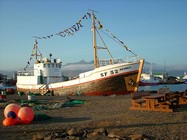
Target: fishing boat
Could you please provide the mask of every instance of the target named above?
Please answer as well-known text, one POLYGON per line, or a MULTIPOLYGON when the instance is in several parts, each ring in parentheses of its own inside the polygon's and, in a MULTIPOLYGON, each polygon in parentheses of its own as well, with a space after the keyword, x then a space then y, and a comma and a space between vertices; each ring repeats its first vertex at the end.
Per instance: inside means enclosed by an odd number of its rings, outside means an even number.
POLYGON ((183 80, 185 84, 186 82, 187 84, 187 72, 184 72, 183 80))
POLYGON ((149 72, 145 73, 143 73, 141 74, 139 86, 150 86, 159 85, 160 79, 157 77, 153 75, 152 68, 152 64, 151 64, 149 72))
MULTIPOLYGON (((120 59, 114 59, 109 51, 108 47, 106 45, 103 40, 102 41, 105 47, 102 48, 108 51, 111 57, 110 59, 104 60, 100 60, 98 56, 98 49, 102 49, 96 45, 96 41, 97 33, 102 40, 98 30, 102 28, 102 25, 98 22, 99 29, 96 25, 96 21, 98 21, 95 15, 94 10, 90 13, 92 21, 93 42, 94 58, 94 69, 80 74, 74 79, 68 80, 63 76, 61 71, 62 63, 60 59, 51 59, 52 53, 49 58, 43 58, 40 52, 38 46, 38 42, 36 38, 34 45, 34 54, 35 58, 34 69, 30 70, 25 68, 23 71, 19 71, 17 75, 17 88, 18 92, 23 92, 27 94, 31 92, 35 94, 45 94, 50 93, 54 95, 58 95, 62 96, 69 95, 82 95, 95 96, 119 94, 129 94, 138 91, 139 82, 144 62, 144 59, 139 58, 134 54, 134 58, 128 61, 120 59)), ((129 52, 133 53, 130 49, 121 42, 120 42, 122 46, 126 48, 129 52)))
POLYGON ((160 80, 156 77, 153 75, 149 73, 142 73, 141 76, 139 86, 150 86, 159 85, 160 80))

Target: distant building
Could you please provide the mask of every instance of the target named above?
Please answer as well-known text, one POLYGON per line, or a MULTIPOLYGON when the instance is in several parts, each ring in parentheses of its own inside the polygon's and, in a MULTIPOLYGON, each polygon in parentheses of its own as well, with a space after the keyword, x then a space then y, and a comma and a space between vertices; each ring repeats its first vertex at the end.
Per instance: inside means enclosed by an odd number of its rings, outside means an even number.
POLYGON ((7 75, 0 74, 0 83, 6 82, 7 80, 7 75))
POLYGON ((13 80, 17 80, 17 72, 15 70, 13 73, 13 80))

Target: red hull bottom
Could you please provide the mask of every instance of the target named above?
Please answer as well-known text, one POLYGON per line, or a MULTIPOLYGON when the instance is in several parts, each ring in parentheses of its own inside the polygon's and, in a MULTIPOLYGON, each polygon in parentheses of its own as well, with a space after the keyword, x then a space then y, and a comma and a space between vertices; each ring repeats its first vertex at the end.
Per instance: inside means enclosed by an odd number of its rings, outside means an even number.
POLYGON ((147 83, 149 82, 145 83, 140 81, 139 84, 139 86, 155 86, 160 84, 158 83, 147 83))

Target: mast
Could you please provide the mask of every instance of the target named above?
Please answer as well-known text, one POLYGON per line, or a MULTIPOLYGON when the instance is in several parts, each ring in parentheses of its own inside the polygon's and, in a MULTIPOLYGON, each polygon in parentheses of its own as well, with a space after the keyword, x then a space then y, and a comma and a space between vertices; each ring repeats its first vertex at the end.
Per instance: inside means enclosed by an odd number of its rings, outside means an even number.
POLYGON ((36 59, 37 61, 38 51, 37 53, 38 47, 38 43, 36 39, 35 41, 36 53, 36 59))
POLYGON ((35 42, 34 46, 35 44, 35 49, 36 51, 35 53, 36 57, 36 61, 37 59, 38 53, 37 55, 38 46, 37 45, 38 43, 36 38, 35 42))
POLYGON ((95 18, 94 11, 92 11, 92 25, 93 37, 93 41, 94 55, 94 68, 98 68, 99 67, 98 58, 97 49, 96 36, 96 31, 95 22, 95 18))
POLYGON ((35 55, 35 59, 38 60, 38 56, 40 56, 40 60, 42 60, 42 53, 41 55, 40 51, 38 47, 38 43, 36 38, 35 42, 33 50, 34 49, 35 49, 35 53, 34 52, 33 57, 35 55), (39 51, 39 55, 38 53, 39 51))

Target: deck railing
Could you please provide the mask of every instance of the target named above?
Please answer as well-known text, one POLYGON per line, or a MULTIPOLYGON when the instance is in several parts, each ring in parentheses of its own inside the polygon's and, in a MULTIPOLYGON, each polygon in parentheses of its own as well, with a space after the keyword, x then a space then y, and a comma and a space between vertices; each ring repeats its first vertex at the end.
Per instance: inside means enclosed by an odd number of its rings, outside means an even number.
POLYGON ((104 66, 112 64, 117 64, 124 63, 133 62, 137 61, 138 57, 127 57, 125 60, 121 58, 113 59, 101 59, 99 60, 99 64, 100 66, 104 66))
POLYGON ((35 71, 39 71, 37 70, 24 70, 22 71, 18 71, 17 74, 19 76, 34 76, 35 71))

